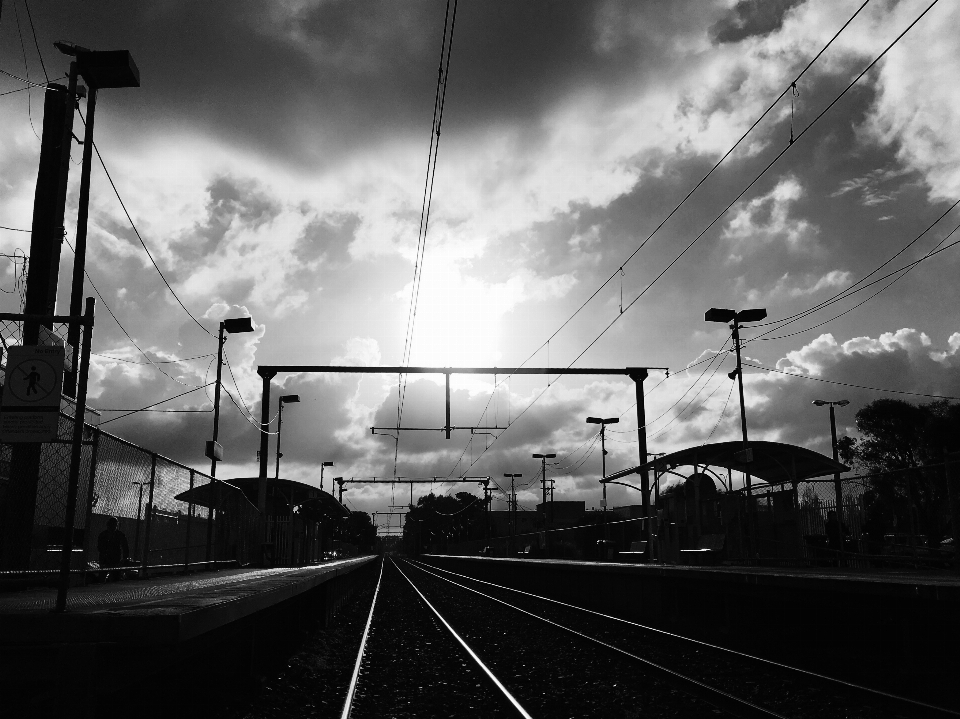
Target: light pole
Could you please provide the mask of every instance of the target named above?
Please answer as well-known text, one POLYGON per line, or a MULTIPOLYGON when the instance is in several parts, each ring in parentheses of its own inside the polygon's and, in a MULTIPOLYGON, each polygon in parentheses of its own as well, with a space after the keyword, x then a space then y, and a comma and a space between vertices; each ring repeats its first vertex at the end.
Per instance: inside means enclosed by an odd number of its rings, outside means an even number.
POLYGON ((282 412, 284 404, 289 403, 300 403, 299 395, 287 395, 279 398, 278 422, 277 435, 276 468, 275 479, 279 479, 280 460, 282 456, 281 449, 282 412))
MULTIPOLYGON (((766 309, 761 308, 737 310, 728 309, 712 308, 705 313, 705 322, 731 323, 732 337, 735 349, 737 366, 735 370, 727 375, 732 379, 738 379, 743 450, 738 458, 747 466, 752 460, 752 453, 749 448, 747 426, 745 411, 741 352, 739 330, 744 322, 757 322, 767 317, 766 309)), ((745 477, 747 496, 747 513, 750 518, 755 541, 753 549, 755 556, 759 551, 759 536, 757 532, 756 517, 752 507, 752 478, 750 472, 746 470, 745 477)))
POLYGON ((522 478, 522 473, 504 473, 503 477, 511 479, 511 484, 510 505, 512 509, 511 520, 511 553, 515 553, 516 541, 516 504, 515 479, 522 478))
MULTIPOLYGON (((833 458, 835 462, 839 462, 839 457, 836 428, 835 411, 835 406, 844 407, 850 403, 848 399, 834 401, 818 400, 813 400, 812 404, 816 406, 829 406, 833 458)), ((834 472, 834 479, 835 499, 839 524, 838 531, 840 538, 840 553, 838 556, 838 565, 842 567, 843 559, 843 515, 842 490, 839 472, 834 472)))
POLYGON ((336 477, 332 480, 337 483, 339 491, 338 492, 338 501, 342 504, 343 495, 344 487, 344 477, 336 477))
POLYGON ((324 468, 334 466, 334 461, 323 461, 321 464, 321 473, 320 488, 323 492, 323 480, 324 468))
POLYGON ((216 477, 216 463, 224 458, 222 447, 218 442, 219 424, 219 408, 221 389, 223 357, 223 348, 226 340, 225 332, 231 334, 253 332, 252 317, 243 317, 239 318, 225 319, 219 323, 217 369, 215 387, 213 439, 207 442, 205 456, 211 459, 210 477, 216 477))
MULTIPOLYGON (((75 88, 78 73, 88 85, 84 138, 82 156, 77 225, 74 247, 74 259, 70 305, 70 316, 78 316, 82 314, 85 257, 95 114, 97 91, 102 88, 140 87, 139 71, 128 50, 94 51, 65 42, 56 42, 54 46, 64 54, 75 58, 70 67, 70 87, 75 88)), ((80 333, 79 324, 71 323, 68 330, 68 343, 74 348, 73 367, 67 378, 65 394, 72 397, 76 394, 77 363, 80 333)), ((76 100, 71 97, 68 101, 72 103, 76 100)))
POLYGON ((149 484, 149 482, 130 482, 133 484, 138 485, 138 510, 133 557, 132 557, 135 561, 137 559, 140 535, 141 522, 142 502, 143 488, 145 484, 149 484))
POLYGON ((587 417, 585 422, 593 424, 598 424, 602 427, 600 431, 602 454, 602 475, 601 479, 602 491, 602 513, 604 537, 604 552, 601 554, 606 554, 606 542, 608 541, 607 508, 606 482, 603 481, 606 476, 605 465, 606 452, 605 447, 605 426, 608 424, 614 424, 619 423, 619 418, 607 418, 587 417))

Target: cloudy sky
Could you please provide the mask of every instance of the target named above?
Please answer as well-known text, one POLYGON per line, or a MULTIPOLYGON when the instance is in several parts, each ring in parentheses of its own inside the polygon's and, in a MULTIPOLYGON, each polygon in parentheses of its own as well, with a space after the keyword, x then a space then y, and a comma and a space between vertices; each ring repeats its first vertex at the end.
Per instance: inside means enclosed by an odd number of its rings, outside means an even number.
MULTIPOLYGON (((787 320, 846 289, 857 289, 960 238, 958 208, 873 275, 960 199, 959 4, 942 0, 818 121, 819 114, 929 5, 929 0, 873 0, 660 231, 653 231, 855 12, 863 0, 751 0, 536 2, 462 0, 457 8, 432 201, 409 363, 430 366, 670 367, 670 377, 654 370, 645 384, 650 452, 740 437, 727 327, 702 320, 707 307, 765 307, 772 322, 787 320), (782 156, 712 227, 706 228, 782 152, 782 156)), ((217 321, 250 313, 258 331, 229 338, 226 377, 220 436, 227 454, 220 477, 255 475, 260 407, 258 364, 401 364, 404 353, 446 3, 351 0, 160 0, 144 2, 32 2, 37 40, 48 77, 62 77, 69 63, 51 44, 62 39, 94 49, 130 48, 141 71, 142 88, 101 91, 96 124, 98 146, 141 235, 197 325, 176 303, 142 248, 101 168, 94 167, 87 267, 93 284, 152 365, 99 305, 90 402, 107 419, 213 381, 217 321)), ((537 475, 533 452, 557 451, 557 497, 599 503, 600 453, 586 415, 623 417, 608 434, 609 472, 638 461, 634 386, 626 377, 566 377, 453 377, 453 424, 504 427, 489 434, 404 432, 398 444, 368 429, 397 423, 397 376, 283 375, 274 381, 274 394, 299 393, 302 403, 284 409, 282 474, 318 484, 318 463, 335 461, 329 476, 407 476, 537 475)), ((815 398, 852 400, 837 416, 847 434, 857 408, 886 393, 818 382, 812 378, 927 395, 960 396, 959 247, 786 324, 745 330, 745 377, 751 437, 792 442, 829 453, 828 414, 809 403, 815 398)), ((0 226, 29 229, 42 119, 42 92, 2 75, 0 106, 0 226)), ((203 443, 212 433, 212 413, 141 413, 104 425, 104 429, 202 469, 203 443)), ((0 21, 0 69, 35 82, 45 79, 23 0, 5 0, 0 21)), ((402 425, 440 428, 444 414, 442 377, 409 376, 402 425)), ((349 489, 349 506, 372 511, 394 503, 389 485, 349 489)), ((3 311, 19 311, 15 264, 0 265, 3 311)), ((213 393, 199 389, 159 407, 210 411, 213 393)), ((66 239, 74 237, 80 150, 74 148, 66 239)), ((0 229, 2 253, 29 252, 29 233, 0 229)), ((59 309, 66 309, 72 254, 64 248, 59 309)), ((639 494, 612 488, 611 504, 633 503, 639 494)), ((532 488, 519 497, 528 508, 536 502, 532 488)))

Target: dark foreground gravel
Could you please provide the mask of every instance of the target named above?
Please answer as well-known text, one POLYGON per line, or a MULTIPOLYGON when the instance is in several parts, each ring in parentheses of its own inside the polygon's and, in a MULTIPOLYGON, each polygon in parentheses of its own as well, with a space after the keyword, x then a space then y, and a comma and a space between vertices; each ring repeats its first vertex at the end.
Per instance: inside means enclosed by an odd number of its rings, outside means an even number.
POLYGON ((209 703, 196 715, 218 719, 240 719, 281 718, 286 719, 339 717, 354 665, 376 585, 376 573, 369 585, 357 592, 340 610, 327 628, 316 627, 307 634, 300 649, 291 657, 283 668, 267 676, 259 683, 255 682, 219 700, 215 708, 209 703))
MULTIPOLYGON (((705 648, 570 609, 505 590, 498 590, 487 585, 448 575, 454 580, 626 650, 789 717, 819 719, 903 719, 938 715, 919 709, 912 709, 888 700, 841 688, 800 675, 705 648)), ((452 607, 454 594, 465 595, 470 593, 411 567, 411 577, 437 592, 448 595, 452 607)), ((517 628, 519 622, 529 623, 529 632, 548 631, 548 625, 526 617, 500 604, 498 609, 491 610, 500 614, 502 623, 517 628)), ((639 664, 629 663, 630 673, 637 682, 646 671, 639 664)), ((609 664, 619 661, 609 653, 601 660, 609 664)), ((621 689, 606 682, 610 694, 618 694, 621 689)), ((475 601, 498 607, 489 600, 477 597, 475 601)), ((646 707, 640 715, 648 716, 646 707)))

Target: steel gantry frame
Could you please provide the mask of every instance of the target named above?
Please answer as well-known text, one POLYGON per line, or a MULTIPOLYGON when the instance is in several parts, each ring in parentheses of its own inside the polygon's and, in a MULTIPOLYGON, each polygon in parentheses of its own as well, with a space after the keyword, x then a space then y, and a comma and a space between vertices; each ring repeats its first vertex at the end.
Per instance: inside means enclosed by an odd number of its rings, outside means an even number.
MULTIPOLYGON (((589 375, 596 376, 609 375, 626 376, 635 382, 640 464, 646 463, 647 448, 645 429, 646 424, 643 385, 650 370, 670 371, 665 367, 587 368, 550 368, 446 367, 402 367, 315 365, 268 365, 258 367, 257 371, 263 382, 261 409, 260 466, 258 493, 258 507, 261 512, 265 512, 269 443, 269 428, 270 382, 277 374, 284 373, 407 374, 441 374, 445 376, 445 403, 446 407, 445 424, 439 431, 444 431, 448 440, 455 429, 477 429, 468 427, 456 427, 451 424, 450 378, 454 374, 518 375, 553 375, 557 377, 568 375, 589 375)), ((649 473, 645 468, 641 473, 642 507, 644 516, 649 517, 650 509, 649 473)), ((402 431, 407 428, 400 427, 395 429, 402 431)), ((646 532, 649 533, 649 521, 646 532)))

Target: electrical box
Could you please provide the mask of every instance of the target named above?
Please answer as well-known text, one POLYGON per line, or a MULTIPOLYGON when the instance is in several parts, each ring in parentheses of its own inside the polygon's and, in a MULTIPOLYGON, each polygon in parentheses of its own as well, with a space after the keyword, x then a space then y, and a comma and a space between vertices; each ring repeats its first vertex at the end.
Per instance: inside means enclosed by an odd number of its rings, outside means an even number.
POLYGON ((206 447, 205 456, 210 459, 216 461, 223 461, 223 446, 218 442, 211 440, 206 442, 206 447))

